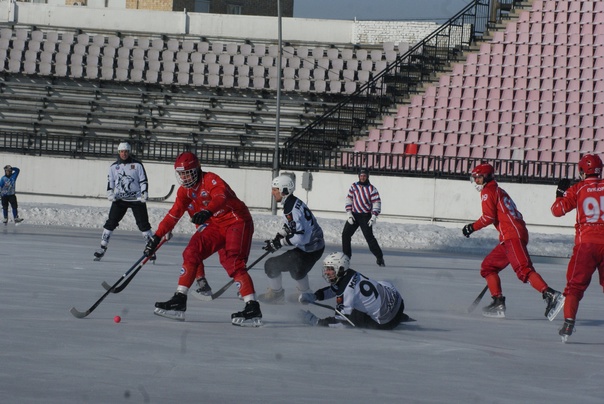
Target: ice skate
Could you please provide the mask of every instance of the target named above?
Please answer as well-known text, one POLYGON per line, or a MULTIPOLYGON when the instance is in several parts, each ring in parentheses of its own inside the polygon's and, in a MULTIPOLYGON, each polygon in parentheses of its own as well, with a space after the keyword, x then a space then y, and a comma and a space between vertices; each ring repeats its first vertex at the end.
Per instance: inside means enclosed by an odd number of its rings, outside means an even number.
POLYGON ((483 316, 487 317, 496 318, 505 318, 505 312, 506 308, 505 303, 505 297, 501 296, 496 296, 498 297, 493 297, 493 302, 489 305, 483 308, 483 313, 482 311, 483 316))
POLYGON ((192 295, 197 299, 204 301, 212 301, 212 290, 207 281, 205 277, 202 277, 198 279, 197 278, 196 282, 198 286, 196 289, 192 290, 192 295))
POLYGON ((20 223, 25 219, 23 219, 19 217, 15 217, 14 220, 14 221, 16 224, 20 223))
POLYGON ((565 319, 565 320, 562 327, 559 331, 559 335, 561 336, 562 342, 566 343, 568 339, 569 336, 573 334, 574 328, 575 320, 571 319, 565 319))
POLYGON ((545 316, 547 317, 549 321, 553 321, 562 308, 564 304, 565 298, 562 293, 548 287, 548 289, 543 292, 543 298, 546 304, 545 316))
POLYGON ((94 252, 94 261, 100 261, 103 257, 107 249, 107 247, 105 246, 101 246, 98 250, 94 252))
POLYGON ((267 292, 258 296, 258 301, 269 304, 283 304, 285 299, 284 297, 285 293, 283 287, 278 291, 268 288, 267 292))
POLYGON ((383 257, 379 257, 381 258, 377 258, 376 263, 379 267, 385 267, 385 263, 383 257))
POLYGON ((248 327, 259 327, 263 325, 262 320, 262 315, 259 304, 257 301, 252 300, 247 302, 243 310, 239 312, 235 313, 231 315, 233 325, 248 327))
POLYGON ((8 222, 8 218, 4 218, 3 221, 4 224, 7 224, 8 222))
POLYGON ((165 302, 156 302, 155 307, 154 314, 164 317, 180 321, 184 321, 185 319, 186 304, 187 300, 187 295, 179 292, 176 292, 173 297, 169 300, 165 302))

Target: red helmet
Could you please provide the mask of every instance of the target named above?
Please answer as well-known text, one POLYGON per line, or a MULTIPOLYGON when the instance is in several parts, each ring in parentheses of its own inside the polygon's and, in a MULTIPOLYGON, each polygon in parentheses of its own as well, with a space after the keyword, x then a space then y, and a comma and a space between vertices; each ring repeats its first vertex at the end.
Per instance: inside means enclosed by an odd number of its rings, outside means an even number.
POLYGON ((493 179, 494 177, 494 170, 493 166, 487 163, 483 163, 485 164, 480 164, 478 165, 473 169, 471 174, 473 178, 475 178, 479 176, 483 176, 485 180, 485 181, 489 181, 493 179))
POLYGON ((191 188, 198 182, 201 170, 199 161, 196 155, 191 152, 182 152, 176 159, 174 166, 176 173, 176 177, 179 184, 186 188, 191 188))
POLYGON ((471 181, 474 185, 477 191, 481 192, 485 185, 490 181, 494 179, 494 170, 493 166, 487 163, 477 165, 472 171, 471 174, 471 181), (474 180, 478 177, 483 177, 482 184, 476 184, 474 180))
POLYGON ((583 178, 586 176, 601 176, 602 171, 603 163, 599 156, 592 154, 585 154, 581 159, 578 164, 581 177, 583 178))

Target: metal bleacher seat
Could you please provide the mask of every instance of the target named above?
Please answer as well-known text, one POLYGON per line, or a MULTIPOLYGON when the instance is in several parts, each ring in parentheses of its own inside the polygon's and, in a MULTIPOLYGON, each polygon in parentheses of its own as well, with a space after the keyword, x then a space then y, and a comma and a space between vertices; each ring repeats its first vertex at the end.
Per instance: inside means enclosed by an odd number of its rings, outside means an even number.
POLYGON ((87 64, 85 68, 85 78, 93 80, 99 78, 99 65, 97 64, 87 64))
POLYGON ((203 62, 203 54, 200 52, 194 52, 190 54, 190 61, 192 64, 199 63, 203 62))
POLYGON ((207 85, 210 87, 218 87, 220 82, 220 76, 215 74, 208 74, 207 79, 207 85))
POLYGON ((145 71, 145 77, 144 81, 150 84, 157 83, 159 78, 159 72, 160 71, 149 68, 145 71))
POLYGON ((0 39, 5 39, 9 40, 12 38, 13 34, 13 30, 10 28, 1 28, 0 31, 0 39))
POLYGON ((129 69, 126 67, 117 67, 115 70, 115 80, 120 81, 128 81, 129 73, 129 69))
POLYGON ((23 73, 31 75, 32 74, 36 74, 37 72, 37 67, 38 65, 35 60, 33 61, 29 60, 25 60, 23 63, 23 73))
POLYGON ((177 39, 171 38, 173 39, 169 39, 166 43, 166 47, 168 51, 169 50, 175 53, 179 51, 180 49, 180 43, 178 39, 177 39))
POLYGON ((130 81, 135 82, 139 82, 143 81, 143 79, 144 69, 133 67, 130 71, 130 81))
POLYGON ((26 28, 18 28, 14 30, 14 37, 20 40, 27 41, 29 38, 30 30, 26 28))
POLYGON ((240 54, 246 57, 252 54, 252 46, 249 44, 245 43, 240 45, 240 54))
POLYGON ((245 89, 249 88, 250 84, 250 79, 249 74, 244 74, 240 71, 237 77, 236 87, 241 89, 245 89))
MULTIPOLYGON (((106 37, 106 44, 115 48, 117 48, 121 46, 121 39, 119 36, 115 35, 110 35, 106 37)), ((101 47, 105 47, 105 43, 101 43, 103 44, 97 44, 101 47)))
POLYGON ((82 63, 71 63, 69 67, 70 75, 70 77, 77 78, 82 78, 84 74, 84 67, 82 63))
POLYGON ((53 66, 52 62, 40 61, 39 65, 38 66, 38 73, 43 76, 49 76, 52 74, 52 70, 53 66))
POLYGON ((154 49, 160 51, 164 50, 165 44, 163 39, 159 38, 155 38, 150 41, 150 49, 154 49))
POLYGON ((223 74, 222 79, 221 77, 222 87, 227 88, 233 88, 235 85, 235 79, 234 75, 230 74, 223 74))
POLYGON ((169 85, 173 83, 174 83, 174 71, 162 71, 160 77, 160 82, 163 84, 165 84, 169 85))

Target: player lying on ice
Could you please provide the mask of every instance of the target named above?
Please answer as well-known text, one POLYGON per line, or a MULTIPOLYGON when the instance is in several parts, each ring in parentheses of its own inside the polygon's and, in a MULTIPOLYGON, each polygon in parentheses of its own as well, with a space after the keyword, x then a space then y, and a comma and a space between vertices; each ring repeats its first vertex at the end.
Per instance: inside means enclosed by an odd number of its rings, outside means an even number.
POLYGON ((323 277, 331 286, 320 289, 313 293, 308 292, 300 295, 299 300, 303 305, 336 297, 335 316, 320 319, 309 311, 301 311, 302 317, 306 323, 315 326, 342 327, 349 325, 361 328, 390 330, 395 328, 402 322, 411 321, 408 315, 404 313, 404 302, 400 293, 390 282, 373 280, 350 268, 348 256, 340 252, 335 252, 326 257, 323 263, 323 277))

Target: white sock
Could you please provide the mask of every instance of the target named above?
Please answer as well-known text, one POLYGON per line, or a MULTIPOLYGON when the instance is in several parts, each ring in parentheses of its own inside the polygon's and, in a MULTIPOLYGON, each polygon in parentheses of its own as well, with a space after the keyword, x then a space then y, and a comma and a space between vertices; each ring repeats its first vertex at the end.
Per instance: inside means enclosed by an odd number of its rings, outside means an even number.
POLYGON ((299 280, 297 280, 298 285, 297 287, 299 292, 302 293, 309 291, 310 291, 310 288, 308 276, 305 276, 305 277, 299 280))
POLYGON ((278 291, 282 290, 282 275, 280 274, 275 278, 269 278, 269 287, 273 290, 278 291))

